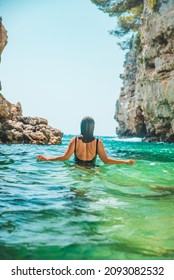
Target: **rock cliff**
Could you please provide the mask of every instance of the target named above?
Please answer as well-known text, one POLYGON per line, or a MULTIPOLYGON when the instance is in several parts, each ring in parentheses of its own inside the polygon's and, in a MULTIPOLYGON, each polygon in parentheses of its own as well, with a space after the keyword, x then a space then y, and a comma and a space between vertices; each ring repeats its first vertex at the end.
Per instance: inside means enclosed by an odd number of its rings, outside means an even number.
MULTIPOLYGON (((1 60, 1 55, 3 50, 7 43, 7 33, 2 23, 2 19, 0 17, 0 62, 1 60)), ((1 80, 0 83, 0 90, 2 89, 1 84, 1 80)))
POLYGON ((3 50, 7 43, 7 32, 4 27, 2 23, 2 19, 0 17, 0 57, 3 50))
POLYGON ((121 90, 120 96, 116 103, 116 109, 115 118, 119 125, 120 126, 116 129, 118 136, 123 137, 131 137, 129 136, 144 137, 148 141, 159 141, 174 142, 174 4, 173 0, 157 0, 155 7, 152 11, 149 5, 149 0, 144 0, 144 16, 140 30, 140 42, 137 44, 137 39, 134 39, 132 46, 129 52, 127 53, 124 65, 125 70, 121 77, 123 80, 123 86, 121 90), (138 45, 141 50, 137 51, 137 45, 138 45))
MULTIPOLYGON (((16 143, 39 144, 61 144, 61 140, 63 133, 59 130, 48 125, 48 121, 43 118, 23 117, 22 112, 22 108, 20 102, 15 105, 6 100, 4 96, 0 92, 0 144, 5 143, 16 143)), ((4 48, 7 43, 7 32, 2 24, 2 20, 0 18, 0 56, 4 48)), ((0 82, 0 90, 2 89, 0 82)))

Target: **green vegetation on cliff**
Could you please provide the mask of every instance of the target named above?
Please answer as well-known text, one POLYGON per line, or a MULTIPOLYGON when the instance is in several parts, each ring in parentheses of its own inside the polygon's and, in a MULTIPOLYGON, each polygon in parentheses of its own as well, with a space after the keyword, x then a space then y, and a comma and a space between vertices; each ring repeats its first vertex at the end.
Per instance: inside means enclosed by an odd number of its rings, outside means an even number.
MULTIPOLYGON (((132 33, 139 33, 139 28, 141 24, 143 18, 144 0, 91 0, 91 2, 98 6, 99 9, 105 13, 109 14, 109 16, 116 16, 117 18, 117 25, 115 29, 110 32, 111 34, 116 36, 119 38, 125 38, 120 42, 122 43, 118 43, 121 47, 123 49, 129 49, 132 43, 132 36, 126 36, 128 35, 132 35, 132 33)), ((153 10, 157 4, 157 0, 147 0, 150 9, 153 10)), ((140 34, 138 34, 138 38, 140 38, 140 34)))
POLYGON ((155 7, 157 3, 157 0, 148 0, 148 4, 150 9, 153 10, 155 7))
POLYGON ((113 0, 90 0, 92 1, 92 3, 96 4, 99 8, 101 10, 104 12, 109 14, 109 16, 117 16, 117 25, 116 29, 112 31, 112 34, 117 35, 115 36, 121 37, 127 34, 132 31, 134 32, 138 30, 141 22, 141 17, 143 10, 143 6, 144 1, 142 0, 113 0))

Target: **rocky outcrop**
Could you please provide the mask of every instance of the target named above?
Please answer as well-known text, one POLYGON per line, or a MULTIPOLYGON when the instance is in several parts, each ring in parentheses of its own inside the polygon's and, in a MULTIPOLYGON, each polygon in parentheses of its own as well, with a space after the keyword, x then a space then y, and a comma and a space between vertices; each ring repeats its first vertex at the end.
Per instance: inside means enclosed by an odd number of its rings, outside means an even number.
POLYGON ((7 43, 7 32, 4 27, 2 23, 2 19, 0 17, 0 57, 3 50, 7 43))
MULTIPOLYGON (((48 125, 48 121, 46 119, 37 117, 33 118, 34 117, 24 117, 22 114, 22 108, 19 102, 15 105, 6 100, 0 92, 0 144, 5 143, 20 143, 25 144, 23 143, 32 144, 61 144, 61 140, 63 133, 59 130, 48 125)), ((7 43, 7 33, 5 29, 2 24, 2 20, 0 18, 0 55, 4 48, 7 43)), ((0 89, 1 91, 1 86, 0 89)))
POLYGON ((126 56, 126 60, 124 65, 125 69, 124 73, 121 77, 123 80, 123 87, 119 99, 116 103, 116 109, 115 118, 120 126, 117 129, 117 133, 119 137, 130 136, 144 137, 148 141, 161 141, 174 142, 174 9, 173 0, 157 0, 156 9, 152 11, 149 6, 149 0, 144 0, 144 17, 142 26, 140 32, 140 42, 134 41, 131 49, 126 56), (141 51, 137 50, 137 46, 141 47, 141 51))
MULTIPOLYGON (((1 60, 1 54, 3 50, 7 43, 7 33, 2 23, 2 19, 0 17, 0 62, 1 60)), ((0 83, 0 90, 2 89, 1 84, 1 80, 0 83)))
POLYGON ((15 104, 17 105, 12 104, 5 99, 1 93, 0 95, 0 143, 11 143, 44 144, 61 144, 61 139, 63 135, 61 131, 48 125, 48 121, 46 119, 37 117, 22 117, 22 108, 20 103, 15 104))

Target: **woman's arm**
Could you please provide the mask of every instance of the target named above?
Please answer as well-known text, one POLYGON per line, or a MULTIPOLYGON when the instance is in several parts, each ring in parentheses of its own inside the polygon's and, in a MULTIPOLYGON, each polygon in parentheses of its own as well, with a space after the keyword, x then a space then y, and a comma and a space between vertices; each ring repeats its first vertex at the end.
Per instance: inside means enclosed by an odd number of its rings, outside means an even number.
POLYGON ((74 152, 75 138, 72 138, 70 141, 70 142, 66 151, 64 154, 65 155, 53 157, 48 158, 44 156, 40 155, 37 156, 37 159, 41 161, 65 161, 69 159, 73 153, 74 152))
POLYGON ((109 158, 106 153, 102 142, 100 139, 98 142, 98 154, 101 160, 106 164, 134 164, 135 162, 136 161, 129 159, 131 160, 118 160, 120 159, 116 160, 118 159, 109 158))

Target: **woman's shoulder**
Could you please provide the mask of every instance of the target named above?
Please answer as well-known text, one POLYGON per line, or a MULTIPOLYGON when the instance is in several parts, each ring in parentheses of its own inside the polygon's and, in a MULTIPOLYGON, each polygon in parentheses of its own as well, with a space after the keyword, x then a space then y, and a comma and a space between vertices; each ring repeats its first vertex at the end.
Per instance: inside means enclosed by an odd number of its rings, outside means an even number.
POLYGON ((97 143, 102 143, 102 140, 101 139, 97 137, 96 140, 97 141, 99 142, 97 143))
POLYGON ((76 137, 72 137, 70 141, 70 143, 74 143, 76 141, 76 137))
POLYGON ((99 147, 103 147, 103 143, 101 139, 99 138, 97 138, 97 146, 99 147))
POLYGON ((71 138, 70 143, 74 143, 78 141, 78 140, 82 140, 83 139, 79 136, 75 136, 71 138))

